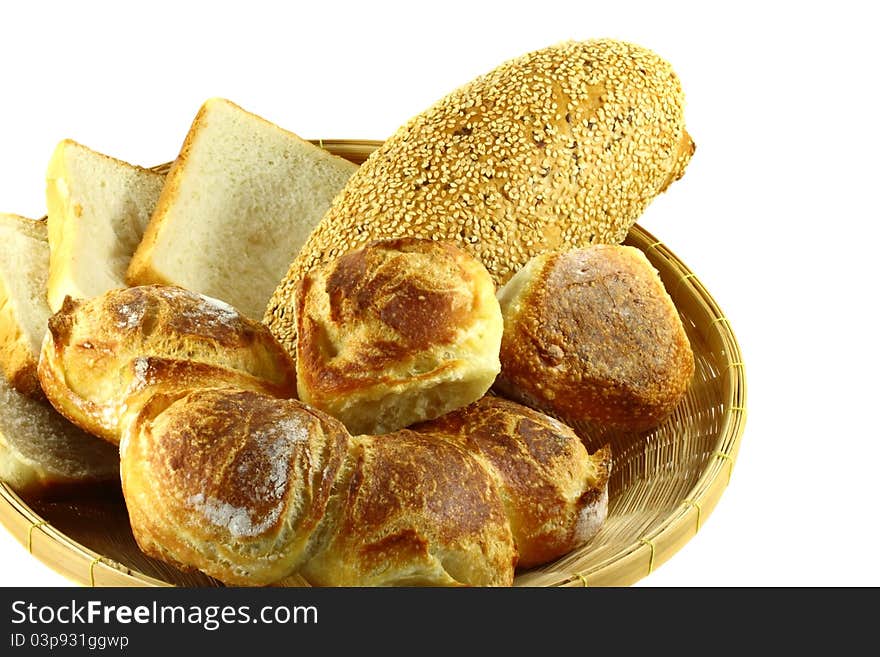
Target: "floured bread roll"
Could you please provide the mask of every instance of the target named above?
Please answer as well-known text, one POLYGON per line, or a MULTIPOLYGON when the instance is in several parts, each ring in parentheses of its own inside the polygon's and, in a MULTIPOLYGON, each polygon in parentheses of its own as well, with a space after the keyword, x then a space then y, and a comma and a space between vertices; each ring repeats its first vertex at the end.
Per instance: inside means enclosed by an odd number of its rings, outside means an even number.
POLYGON ((167 392, 207 387, 228 386, 262 391, 279 397, 295 397, 295 368, 291 359, 262 324, 247 318, 225 303, 176 287, 145 286, 112 290, 92 299, 75 301, 67 297, 60 311, 51 317, 41 352, 38 375, 46 396, 56 409, 81 428, 112 442, 119 443, 122 417, 133 413, 158 389, 167 392))
POLYGON ((218 389, 197 391, 184 395, 155 395, 128 426, 120 445, 122 486, 134 536, 144 553, 187 568, 194 567, 226 583, 241 585, 268 585, 298 569, 309 553, 311 536, 322 518, 337 475, 348 449, 349 437, 341 423, 294 400, 281 400, 251 391, 218 389))
POLYGON ((478 261, 451 243, 407 238, 376 241, 309 272, 299 284, 295 307, 299 339, 296 351, 299 398, 339 418, 353 434, 376 434, 394 431, 415 422, 431 419, 477 400, 488 390, 500 369, 498 354, 503 324, 491 277, 478 261))
POLYGON ((501 351, 502 371, 495 384, 498 391, 529 406, 545 410, 571 424, 592 422, 627 430, 645 430, 660 424, 672 411, 687 391, 694 371, 694 357, 680 317, 657 272, 640 250, 629 246, 599 245, 565 252, 535 257, 498 292, 505 323, 501 351))

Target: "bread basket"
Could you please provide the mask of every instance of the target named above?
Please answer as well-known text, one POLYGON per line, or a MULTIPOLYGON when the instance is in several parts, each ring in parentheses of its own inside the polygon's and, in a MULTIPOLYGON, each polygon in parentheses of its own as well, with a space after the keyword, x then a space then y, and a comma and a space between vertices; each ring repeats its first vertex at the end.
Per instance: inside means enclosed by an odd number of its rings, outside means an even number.
MULTIPOLYGON (((746 391, 743 360, 729 321, 695 275, 664 245, 636 224, 625 242, 642 250, 657 269, 682 318, 694 351, 696 366, 694 380, 685 398, 668 421, 653 431, 639 436, 607 433, 614 456, 608 519, 600 533, 587 545, 550 564, 517 574, 516 586, 627 586, 650 574, 695 535, 711 513, 730 480, 744 427, 746 391)), ((68 500, 42 501, 22 499, 5 484, 0 484, 0 520, 32 555, 75 582, 93 586, 220 586, 218 582, 201 574, 185 573, 142 555, 133 540, 121 492, 68 500)), ((381 143, 376 141, 318 140, 319 146, 359 164, 381 143)), ((293 577, 285 584, 305 584, 293 577)))

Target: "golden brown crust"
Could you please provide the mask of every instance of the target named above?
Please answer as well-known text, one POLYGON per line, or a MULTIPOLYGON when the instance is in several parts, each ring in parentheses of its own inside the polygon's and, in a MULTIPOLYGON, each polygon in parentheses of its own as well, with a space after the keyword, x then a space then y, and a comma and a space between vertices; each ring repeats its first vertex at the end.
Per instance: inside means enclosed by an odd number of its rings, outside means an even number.
POLYGON ((339 487, 334 505, 336 516, 328 521, 321 547, 305 566, 304 575, 316 584, 345 586, 442 585, 506 586, 512 583, 516 559, 516 552, 504 509, 492 476, 465 448, 444 439, 403 430, 386 436, 363 436, 356 438, 347 484, 339 487))
POLYGON ((4 370, 3 374, 13 388, 19 392, 35 399, 39 399, 45 397, 37 376, 37 363, 30 354, 22 353, 20 348, 9 342, 3 343, 3 335, 0 333, 0 361, 4 370), (7 346, 10 350, 6 351, 7 346))
POLYGON ((584 543, 599 530, 607 512, 608 450, 599 450, 591 458, 575 434, 557 421, 508 401, 489 398, 437 421, 389 435, 350 438, 340 422, 297 401, 272 398, 261 393, 224 388, 185 393, 155 394, 127 426, 120 447, 123 489, 135 537, 145 553, 186 568, 196 568, 229 584, 268 585, 298 572, 315 585, 350 586, 429 585, 509 586, 517 568, 547 562, 584 543))
POLYGON ((595 243, 619 243, 650 201, 683 173, 694 147, 684 127, 682 89, 670 65, 649 50, 619 41, 603 39, 583 42, 569 42, 523 55, 468 83, 405 124, 356 171, 302 249, 268 305, 264 320, 289 351, 295 349, 296 329, 291 311, 297 283, 314 267, 375 239, 405 236, 454 240, 479 259, 500 286, 535 254, 595 243))
POLYGON ((472 287, 488 279, 474 280, 479 275, 478 264, 453 244, 411 239, 372 242, 364 248, 343 255, 330 266, 313 270, 301 283, 296 299, 297 320, 303 336, 296 353, 301 381, 307 388, 310 399, 319 405, 321 397, 346 394, 368 383, 395 383, 394 373, 388 369, 413 358, 422 351, 439 346, 452 346, 473 303, 472 287), (328 328, 336 333, 337 341, 328 355, 326 339, 328 328))
POLYGON ((505 395, 549 412, 571 423, 594 422, 629 430, 644 430, 660 424, 673 410, 687 390, 694 371, 693 353, 679 316, 657 273, 641 252, 632 247, 597 245, 564 253, 541 256, 522 271, 523 281, 515 277, 499 295, 505 320, 501 351, 502 369, 494 387, 505 395))
POLYGON ((519 555, 519 566, 529 567, 549 562, 584 544, 601 528, 607 514, 607 489, 611 463, 610 451, 606 446, 590 456, 575 431, 556 420, 519 404, 493 396, 486 396, 474 404, 432 421, 413 426, 414 431, 450 440, 479 456, 496 476, 519 555))
MULTIPOLYGON (((492 281, 482 265, 452 243, 405 238, 375 241, 310 272, 300 283, 295 306, 300 336, 296 352, 299 398, 338 417, 355 433, 391 432, 413 421, 435 416, 450 407, 439 406, 431 415, 421 414, 409 419, 402 406, 418 406, 418 389, 430 390, 454 380, 468 386, 475 376, 485 379, 484 384, 458 406, 472 402, 487 390, 498 371, 497 355, 502 324, 492 281), (383 410, 384 399, 391 408, 383 410)), ((446 399, 454 401, 454 392, 446 390, 446 399)))
POLYGON ((34 355, 30 337, 23 331, 2 279, 0 276, 0 367, 2 371, 0 375, 4 376, 13 388, 22 393, 35 398, 41 398, 43 394, 37 376, 37 361, 34 355))
POLYGON ((156 394, 128 426, 120 447, 123 489, 135 537, 144 553, 185 567, 196 568, 227 583, 239 585, 271 584, 299 570, 312 584, 362 586, 399 585, 511 585, 517 553, 495 480, 481 461, 454 440, 402 431, 392 436, 350 438, 339 422, 294 400, 280 400, 250 391, 218 389, 180 394, 156 394))
POLYGON ((155 395, 128 428, 120 447, 123 487, 134 535, 145 554, 199 569, 230 584, 247 585, 271 584, 296 570, 308 556, 312 535, 324 514, 331 490, 348 448, 348 434, 339 422, 294 400, 281 400, 251 391, 227 390, 205 390, 182 395, 155 395))
POLYGON ((261 391, 278 397, 295 397, 295 365, 264 326, 246 318, 226 304, 179 288, 158 286, 116 289, 88 301, 66 300, 60 311, 51 317, 38 368, 39 377, 46 395, 56 409, 80 427, 112 442, 119 442, 122 417, 134 412, 157 390, 168 392, 210 387, 230 386, 261 391))

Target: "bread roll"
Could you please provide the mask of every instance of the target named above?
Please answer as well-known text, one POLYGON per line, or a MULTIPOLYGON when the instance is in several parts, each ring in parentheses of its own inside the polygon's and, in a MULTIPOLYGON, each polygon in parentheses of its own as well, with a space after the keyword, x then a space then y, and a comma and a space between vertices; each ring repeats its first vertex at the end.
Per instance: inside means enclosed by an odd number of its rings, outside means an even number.
POLYGON ((561 253, 542 255, 533 259, 498 292, 504 319, 504 333, 501 350, 502 371, 494 387, 504 395, 550 413, 573 425, 590 422, 637 432, 657 426, 672 412, 687 390, 694 371, 694 357, 679 315, 657 272, 640 250, 629 246, 599 245, 561 253))
POLYGON ((452 243, 405 239, 376 241, 311 271, 301 282, 296 299, 297 324, 300 337, 296 353, 299 398, 339 418, 353 434, 374 434, 391 432, 418 421, 431 419, 479 399, 491 386, 500 369, 498 354, 503 326, 493 283, 484 266, 452 243))
POLYGON ((520 567, 530 567, 551 561, 583 545, 601 529, 607 516, 608 498, 608 482, 611 465, 611 451, 607 446, 590 455, 575 432, 557 420, 508 400, 488 395, 475 403, 430 422, 421 423, 411 428, 416 432, 441 436, 477 455, 496 479, 518 553, 520 567))
POLYGON ((499 491, 491 472, 463 446, 438 436, 421 435, 405 429, 385 436, 361 436, 354 439, 348 465, 350 473, 346 482, 339 484, 320 532, 321 544, 301 572, 309 582, 325 586, 508 586, 512 583, 518 555, 499 491))
POLYGON ((50 318, 38 368, 40 381, 47 397, 56 409, 80 427, 111 442, 118 443, 125 413, 140 407, 158 388, 165 392, 220 386, 230 386, 261 391, 281 397, 296 397, 295 365, 264 326, 243 316, 225 303, 176 287, 145 286, 112 290, 85 302, 66 299, 60 311, 50 318))
POLYGON ((146 553, 185 568, 196 568, 232 585, 267 585, 298 573, 316 586, 444 585, 499 586, 512 584, 517 564, 534 565, 556 557, 591 538, 604 519, 607 502, 608 452, 603 450, 590 457, 571 430, 556 421, 507 401, 485 400, 441 420, 382 436, 349 436, 339 421, 298 401, 277 399, 254 391, 217 389, 178 394, 156 394, 126 427, 120 447, 123 489, 135 538, 146 553))
POLYGON ((650 201, 683 173, 695 147, 684 127, 682 89, 670 65, 648 49, 618 41, 603 39, 583 42, 567 42, 516 58, 463 86, 405 124, 376 151, 350 179, 301 250, 268 305, 264 320, 289 351, 294 349, 297 333, 292 310, 297 284, 309 270, 373 239, 403 236, 455 240, 485 265, 497 284, 503 284, 534 255, 598 242, 619 243, 650 201))
POLYGON ((231 585, 259 585, 272 583, 297 570, 311 552, 311 536, 322 517, 348 445, 348 435, 341 423, 294 400, 281 400, 248 390, 201 390, 181 397, 161 393, 152 398, 129 424, 120 446, 123 491, 134 535, 144 553, 187 568, 194 567, 231 585))
POLYGON ((444 440, 430 440, 406 430, 392 436, 350 438, 340 422, 295 400, 281 400, 250 391, 216 389, 192 392, 183 396, 157 394, 127 426, 120 448, 123 489, 135 538, 145 553, 185 568, 194 567, 231 585, 264 585, 300 571, 312 584, 362 586, 414 584, 510 584, 517 554, 493 477, 464 449, 444 440))

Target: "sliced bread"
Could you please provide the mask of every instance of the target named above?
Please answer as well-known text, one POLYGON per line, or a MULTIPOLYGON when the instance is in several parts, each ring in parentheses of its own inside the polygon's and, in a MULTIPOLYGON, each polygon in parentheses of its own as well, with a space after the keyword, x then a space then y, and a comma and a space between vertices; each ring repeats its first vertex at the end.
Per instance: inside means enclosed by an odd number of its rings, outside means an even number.
POLYGON ((49 251, 46 220, 37 221, 11 214, 0 214, 0 370, 14 389, 39 398, 42 394, 36 371, 42 341, 47 329, 47 322, 50 313, 45 296, 48 273, 49 251))
POLYGON ((227 302, 249 317, 261 320, 270 297, 309 234, 353 172, 358 167, 221 98, 208 99, 198 112, 168 179, 145 235, 129 266, 127 279, 130 285, 174 284, 227 302))
POLYGON ((58 145, 51 159, 47 173, 47 198, 50 256, 50 270, 47 290, 50 309, 55 313, 61 306, 66 295, 75 298, 91 298, 113 288, 125 286, 125 273, 133 254, 143 235, 164 183, 163 175, 96 152, 71 140, 65 140, 58 145))
POLYGON ((46 402, 33 399, 14 390, 4 378, 0 376, 0 479, 20 494, 28 496, 47 495, 58 489, 66 490, 71 486, 119 481, 118 451, 115 446, 82 431, 67 421, 46 402))

